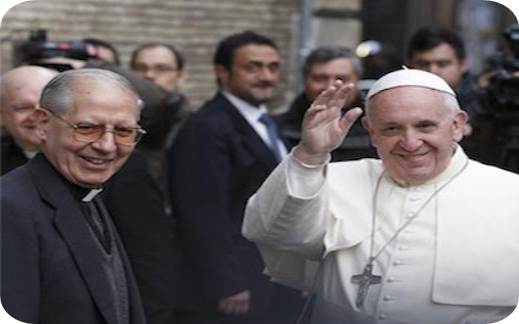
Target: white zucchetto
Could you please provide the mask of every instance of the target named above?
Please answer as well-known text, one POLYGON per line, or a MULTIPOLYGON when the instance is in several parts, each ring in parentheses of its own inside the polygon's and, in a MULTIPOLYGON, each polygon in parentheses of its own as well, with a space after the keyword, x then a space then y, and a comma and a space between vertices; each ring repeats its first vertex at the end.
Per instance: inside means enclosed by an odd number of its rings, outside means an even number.
POLYGON ((392 72, 385 75, 379 79, 373 84, 368 93, 366 99, 368 100, 379 92, 396 87, 407 86, 415 86, 428 88, 448 93, 456 97, 454 90, 440 77, 432 73, 415 69, 404 69, 392 72))

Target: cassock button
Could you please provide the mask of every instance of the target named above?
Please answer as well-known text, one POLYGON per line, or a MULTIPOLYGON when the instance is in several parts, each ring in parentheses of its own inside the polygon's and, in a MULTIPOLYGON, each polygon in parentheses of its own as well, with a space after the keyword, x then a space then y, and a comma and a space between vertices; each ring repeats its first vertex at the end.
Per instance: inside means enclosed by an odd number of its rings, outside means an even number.
POLYGON ((398 266, 402 264, 402 261, 399 259, 398 259, 394 261, 393 264, 393 265, 398 266))
POLYGON ((387 282, 392 283, 396 281, 396 278, 392 276, 390 276, 389 278, 388 276, 387 282))
POLYGON ((388 316, 384 314, 382 314, 378 316, 379 321, 380 320, 384 320, 388 319, 388 316))

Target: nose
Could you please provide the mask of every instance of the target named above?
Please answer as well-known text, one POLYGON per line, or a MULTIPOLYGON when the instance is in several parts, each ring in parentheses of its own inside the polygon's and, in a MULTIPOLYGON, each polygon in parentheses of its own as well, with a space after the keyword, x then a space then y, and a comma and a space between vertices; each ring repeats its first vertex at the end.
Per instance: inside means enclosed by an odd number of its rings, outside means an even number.
POLYGON ((434 74, 438 75, 440 70, 438 65, 436 64, 430 64, 428 67, 427 71, 434 74))
POLYGON ((399 143, 400 147, 401 147, 408 152, 413 152, 418 150, 421 146, 423 142, 422 140, 416 132, 410 131, 406 131, 402 136, 399 143))
POLYGON ((113 131, 114 130, 106 130, 100 138, 96 141, 92 142, 92 145, 95 149, 100 151, 104 153, 109 153, 114 152, 117 150, 117 146, 115 140, 115 135, 113 131))
POLYGON ((277 80, 278 76, 278 72, 276 71, 272 71, 269 67, 265 67, 261 69, 260 78, 261 80, 266 81, 272 82, 277 80))
POLYGON ((156 75, 155 74, 154 70, 151 68, 147 69, 144 73, 144 78, 148 79, 149 80, 154 80, 156 75))
POLYGON ((328 77, 326 80, 326 86, 325 90, 326 89, 334 85, 337 80, 337 79, 332 77, 328 77))

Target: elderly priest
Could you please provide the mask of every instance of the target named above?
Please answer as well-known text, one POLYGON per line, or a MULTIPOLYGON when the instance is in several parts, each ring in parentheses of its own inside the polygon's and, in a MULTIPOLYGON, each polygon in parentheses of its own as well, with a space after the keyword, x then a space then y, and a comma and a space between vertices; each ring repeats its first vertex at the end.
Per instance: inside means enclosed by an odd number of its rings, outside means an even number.
POLYGON ((317 298, 313 316, 315 321, 331 323, 490 323, 505 318, 516 306, 519 295, 519 220, 518 175, 468 159, 458 143, 462 138, 467 116, 459 107, 453 90, 440 78, 430 73, 416 70, 400 70, 386 75, 375 83, 367 96, 366 115, 362 121, 380 158, 336 163, 329 163, 330 152, 342 142, 352 124, 361 114, 360 108, 354 108, 341 115, 340 108, 351 94, 351 87, 338 81, 317 98, 304 117, 302 140, 249 201, 243 227, 244 236, 259 244, 267 265, 267 271, 274 280, 293 286, 316 291, 317 298))
POLYGON ((0 197, 2 217, 2 305, 11 316, 25 322, 44 324, 145 324, 145 319, 138 290, 123 246, 107 211, 97 194, 103 185, 126 161, 144 131, 137 124, 141 108, 140 100, 126 79, 111 72, 93 69, 65 71, 53 78, 42 91, 39 108, 35 109, 36 133, 41 142, 41 153, 24 165, 2 176, 0 197))

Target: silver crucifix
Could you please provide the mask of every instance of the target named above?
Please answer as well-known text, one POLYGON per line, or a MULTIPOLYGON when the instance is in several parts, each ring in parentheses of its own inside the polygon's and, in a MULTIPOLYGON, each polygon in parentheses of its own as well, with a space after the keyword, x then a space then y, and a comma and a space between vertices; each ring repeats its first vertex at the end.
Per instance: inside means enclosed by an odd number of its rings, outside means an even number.
POLYGON ((361 309, 362 308, 369 289, 370 285, 376 284, 380 284, 382 277, 372 273, 372 269, 373 267, 371 262, 369 262, 364 269, 362 274, 353 275, 351 278, 351 283, 360 285, 359 286, 356 299, 356 304, 357 308, 361 309))

